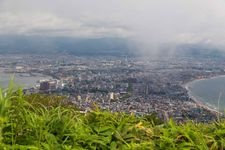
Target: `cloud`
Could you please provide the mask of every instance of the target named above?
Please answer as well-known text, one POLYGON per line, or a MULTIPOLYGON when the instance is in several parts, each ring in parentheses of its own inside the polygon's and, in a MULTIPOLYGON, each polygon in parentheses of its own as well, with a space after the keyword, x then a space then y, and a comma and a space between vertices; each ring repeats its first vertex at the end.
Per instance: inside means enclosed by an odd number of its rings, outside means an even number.
POLYGON ((0 0, 0 34, 13 34, 36 35, 66 36, 85 37, 101 37, 108 36, 129 38, 136 42, 139 45, 146 49, 159 47, 162 43, 196 43, 200 42, 210 43, 216 45, 225 45, 225 0, 219 0, 214 1, 210 0, 172 0, 168 1, 162 0, 93 0, 38 0, 0 0))
POLYGON ((129 33, 123 27, 117 26, 110 26, 102 24, 86 24, 80 20, 75 20, 63 18, 60 18, 51 14, 43 13, 35 13, 29 14, 19 13, 15 14, 11 13, 1 13, 0 16, 0 34, 8 34, 31 35, 38 35, 59 36, 63 36, 86 37, 90 37, 113 36, 125 36, 129 33))

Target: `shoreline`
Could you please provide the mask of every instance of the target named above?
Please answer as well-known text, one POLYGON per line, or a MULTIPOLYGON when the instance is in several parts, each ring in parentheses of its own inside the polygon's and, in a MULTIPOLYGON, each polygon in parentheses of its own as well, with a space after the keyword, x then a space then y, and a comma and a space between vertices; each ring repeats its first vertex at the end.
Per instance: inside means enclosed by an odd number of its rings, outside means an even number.
POLYGON ((39 80, 44 79, 53 79, 53 77, 42 74, 36 73, 38 74, 26 76, 26 74, 24 73, 15 73, 11 74, 4 71, 4 70, 5 69, 0 67, 0 76, 2 79, 0 81, 0 86, 4 88, 7 88, 8 87, 8 83, 9 83, 11 79, 11 75, 13 77, 13 81, 15 84, 15 85, 23 88, 28 89, 32 88, 36 86, 39 80))
POLYGON ((191 94, 190 87, 189 88, 190 83, 197 82, 204 80, 212 79, 221 77, 225 77, 225 75, 214 75, 216 76, 209 77, 198 79, 194 79, 182 84, 181 86, 187 90, 188 97, 199 107, 203 108, 211 112, 211 113, 215 113, 217 115, 223 115, 223 113, 219 111, 216 107, 211 106, 205 102, 204 102, 201 100, 200 100, 191 94))
POLYGON ((212 76, 198 79, 199 78, 195 79, 194 79, 184 83, 183 85, 185 86, 193 82, 198 82, 204 80, 212 79, 221 77, 225 77, 225 75, 214 75, 216 76, 212 76))

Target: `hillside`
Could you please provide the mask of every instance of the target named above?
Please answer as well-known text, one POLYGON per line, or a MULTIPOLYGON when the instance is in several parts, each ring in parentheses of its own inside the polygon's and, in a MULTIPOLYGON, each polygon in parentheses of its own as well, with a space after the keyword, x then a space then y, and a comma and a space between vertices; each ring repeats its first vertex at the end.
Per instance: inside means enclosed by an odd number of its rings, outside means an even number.
POLYGON ((171 120, 164 124, 153 115, 139 117, 122 113, 112 113, 100 110, 93 104, 93 111, 87 113, 78 111, 75 107, 66 101, 65 101, 63 97, 53 95, 49 96, 36 94, 27 96, 23 94, 22 90, 13 90, 13 87, 6 90, 0 90, 0 149, 29 149, 33 150, 40 149, 63 149, 67 150, 74 149, 155 149, 211 149, 224 149, 225 145, 225 121, 221 120, 208 124, 189 122, 181 124, 177 124, 171 120))

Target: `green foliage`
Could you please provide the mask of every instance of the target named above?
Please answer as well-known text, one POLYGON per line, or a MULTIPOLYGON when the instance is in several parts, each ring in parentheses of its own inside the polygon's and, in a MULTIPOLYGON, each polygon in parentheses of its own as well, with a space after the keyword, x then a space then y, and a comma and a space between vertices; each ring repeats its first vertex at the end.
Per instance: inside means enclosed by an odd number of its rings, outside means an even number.
POLYGON ((70 102, 68 102, 67 98, 63 96, 54 95, 48 96, 50 95, 40 94, 33 94, 29 95, 25 95, 24 94, 23 99, 29 103, 33 106, 38 107, 40 104, 46 106, 44 107, 50 108, 54 107, 55 108, 59 106, 61 106, 67 108, 72 108, 76 110, 78 110, 78 108, 70 102))
POLYGON ((168 149, 197 149, 202 150, 209 149, 213 150, 220 149, 225 149, 225 121, 223 120, 208 124, 189 122, 177 125, 173 120, 171 120, 164 124, 157 118, 155 114, 147 115, 143 117, 139 117, 122 113, 113 113, 106 111, 102 111, 97 108, 92 112, 84 113, 80 112, 72 105, 66 102, 64 97, 42 95, 38 94, 26 96, 23 93, 21 89, 15 91, 12 87, 6 90, 0 90, 0 149, 28 149, 33 150, 44 149, 48 150, 57 149, 68 150, 91 149, 101 149, 105 150, 110 149, 129 149, 133 150, 144 149, 159 149, 163 150, 168 149))

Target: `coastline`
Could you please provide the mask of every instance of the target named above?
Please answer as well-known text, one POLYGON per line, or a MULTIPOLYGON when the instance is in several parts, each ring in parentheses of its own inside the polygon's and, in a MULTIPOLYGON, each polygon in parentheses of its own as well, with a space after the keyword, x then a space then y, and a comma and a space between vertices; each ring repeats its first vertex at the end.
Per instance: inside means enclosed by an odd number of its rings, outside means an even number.
POLYGON ((222 115, 224 114, 217 109, 217 108, 210 105, 205 102, 202 101, 204 100, 199 100, 197 97, 192 95, 191 92, 190 87, 189 85, 194 82, 198 82, 204 80, 212 79, 221 77, 225 77, 225 75, 215 75, 215 76, 204 78, 198 79, 194 79, 183 84, 182 83, 182 87, 186 89, 187 91, 188 96, 196 105, 197 106, 205 109, 217 115, 222 115))
POLYGON ((32 75, 28 75, 24 73, 25 74, 21 73, 12 73, 14 74, 6 73, 4 72, 4 68, 1 68, 0 66, 0 75, 1 79, 0 82, 0 86, 4 88, 8 87, 8 84, 11 78, 12 75, 13 79, 13 83, 14 82, 16 86, 28 89, 31 88, 35 87, 36 86, 38 81, 42 79, 52 79, 52 77, 51 76, 47 76, 43 74, 35 74, 34 76, 32 75))

